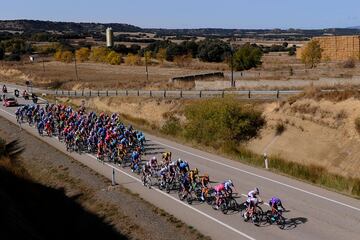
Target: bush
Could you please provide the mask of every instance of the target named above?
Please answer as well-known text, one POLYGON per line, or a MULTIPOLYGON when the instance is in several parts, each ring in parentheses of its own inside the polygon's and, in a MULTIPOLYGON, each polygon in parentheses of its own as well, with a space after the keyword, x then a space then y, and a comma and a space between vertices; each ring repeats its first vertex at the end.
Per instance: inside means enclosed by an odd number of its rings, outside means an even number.
POLYGON ((360 134, 360 117, 357 117, 354 122, 355 122, 355 127, 358 133, 360 134))
POLYGON ((101 63, 107 62, 107 57, 110 51, 108 48, 104 47, 94 47, 96 48, 92 48, 91 51, 90 60, 94 61, 95 62, 103 62, 101 63))
POLYGON ((261 116, 261 112, 255 111, 252 105, 246 105, 240 104, 232 98, 228 98, 226 99, 213 99, 207 100, 198 104, 189 105, 185 107, 185 115, 188 122, 185 126, 185 137, 188 139, 194 140, 205 145, 217 147, 230 142, 238 143, 249 140, 257 135, 259 130, 264 126, 265 122, 264 118, 261 116))
MULTIPOLYGON (((261 65, 262 52, 260 48, 249 44, 246 44, 243 46, 235 52, 233 59, 234 68, 238 71, 248 70, 252 68, 254 68, 260 65, 261 65)), ((230 65, 231 67, 231 62, 230 65)))
POLYGON ((20 54, 14 53, 11 54, 5 57, 5 60, 10 61, 20 61, 21 59, 21 58, 20 54))
POLYGON ((116 51, 112 51, 107 55, 106 60, 106 62, 112 65, 120 65, 122 60, 121 55, 115 52, 116 51))
POLYGON ((174 60, 173 60, 175 64, 179 67, 187 67, 191 65, 192 61, 192 56, 190 53, 186 55, 178 56, 174 57, 174 60))
POLYGON ((230 50, 230 45, 224 42, 225 41, 208 39, 204 40, 199 43, 198 52, 198 57, 201 61, 208 62, 222 62, 224 61, 227 54, 229 54, 230 50))
POLYGON ((139 55, 129 54, 128 54, 125 60, 125 62, 126 64, 131 66, 138 65, 138 66, 141 65, 141 57, 139 55))
POLYGON ((277 123, 275 127, 275 134, 276 136, 280 136, 286 129, 286 128, 285 124, 281 121, 277 122, 277 123))
POLYGON ((355 60, 351 58, 351 59, 346 60, 343 64, 343 68, 355 68, 355 60))
POLYGON ((182 131, 182 127, 178 118, 171 116, 165 123, 162 127, 161 130, 162 133, 173 136, 178 136, 181 131, 182 131))
POLYGON ((84 62, 89 60, 90 53, 90 49, 88 48, 83 47, 76 51, 76 59, 80 62, 84 62))
POLYGON ((62 51, 61 57, 61 61, 67 63, 71 63, 73 59, 73 53, 70 51, 64 51, 63 53, 62 51))

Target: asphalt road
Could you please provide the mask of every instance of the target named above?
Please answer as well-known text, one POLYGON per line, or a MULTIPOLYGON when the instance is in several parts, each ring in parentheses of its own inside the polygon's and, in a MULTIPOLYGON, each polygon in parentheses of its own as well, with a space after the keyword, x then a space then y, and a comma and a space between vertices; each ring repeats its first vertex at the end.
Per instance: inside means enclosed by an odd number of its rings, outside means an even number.
MULTIPOLYGON (((27 126, 23 126, 25 130, 46 142, 50 145, 67 154, 103 175, 111 179, 112 169, 115 169, 116 182, 123 185, 132 191, 141 195, 144 199, 161 208, 214 239, 337 239, 360 239, 360 201, 311 185, 269 172, 265 170, 255 168, 211 154, 201 151, 161 138, 147 134, 148 144, 148 157, 155 155, 159 157, 161 152, 171 150, 174 158, 180 158, 188 160, 192 168, 196 167, 200 169, 200 173, 208 173, 212 181, 219 182, 226 179, 232 179, 239 195, 243 195, 256 186, 260 189, 261 198, 266 201, 273 196, 278 196, 283 200, 284 206, 291 211, 283 214, 287 219, 287 230, 281 230, 275 226, 268 226, 258 227, 243 221, 239 213, 225 215, 205 204, 196 203, 189 205, 178 200, 176 193, 168 194, 155 188, 149 189, 143 187, 137 175, 132 174, 129 170, 98 162, 95 157, 88 154, 80 154, 66 152, 64 144, 59 142, 56 138, 39 137, 35 129, 27 126)), ((17 108, 7 108, 0 106, 0 115, 15 123, 16 123, 14 113, 17 108)), ((240 196, 239 202, 245 201, 245 196, 240 196)), ((267 205, 262 205, 263 209, 268 209, 267 205)), ((20 104, 25 102, 21 99, 20 104)))

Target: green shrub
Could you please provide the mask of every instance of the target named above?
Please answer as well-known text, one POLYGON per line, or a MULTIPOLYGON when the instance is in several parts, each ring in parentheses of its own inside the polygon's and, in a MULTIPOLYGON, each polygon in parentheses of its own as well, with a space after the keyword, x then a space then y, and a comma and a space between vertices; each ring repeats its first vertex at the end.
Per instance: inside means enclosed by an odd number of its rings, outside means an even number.
POLYGON ((182 131, 182 127, 180 123, 179 119, 173 116, 171 116, 165 123, 162 127, 161 130, 162 133, 173 136, 178 136, 181 131, 182 131))
POLYGON ((262 117, 261 112, 254 110, 254 106, 250 105, 241 104, 233 98, 228 98, 224 99, 211 99, 197 104, 193 104, 185 107, 185 115, 188 122, 185 126, 185 137, 188 139, 194 140, 199 143, 209 146, 218 147, 226 143, 233 142, 237 144, 248 140, 256 136, 265 123, 265 119, 262 117))

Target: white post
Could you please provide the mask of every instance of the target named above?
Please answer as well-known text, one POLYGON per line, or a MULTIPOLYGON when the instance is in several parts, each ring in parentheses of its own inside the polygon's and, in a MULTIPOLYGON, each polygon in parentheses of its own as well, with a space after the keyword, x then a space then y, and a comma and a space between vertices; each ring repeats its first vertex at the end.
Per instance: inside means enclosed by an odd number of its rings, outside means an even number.
POLYGON ((264 153, 264 156, 265 168, 268 169, 268 158, 266 153, 264 153))
POLYGON ((112 186, 115 186, 116 185, 115 178, 115 170, 116 169, 112 168, 112 186))

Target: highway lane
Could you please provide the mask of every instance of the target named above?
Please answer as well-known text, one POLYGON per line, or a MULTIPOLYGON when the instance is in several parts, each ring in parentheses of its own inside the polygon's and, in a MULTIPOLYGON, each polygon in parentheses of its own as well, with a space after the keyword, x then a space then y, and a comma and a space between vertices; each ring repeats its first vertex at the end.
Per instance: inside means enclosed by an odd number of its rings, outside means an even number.
MULTIPOLYGON (((212 209, 205 204, 195 204, 190 206, 177 200, 176 193, 170 196, 155 189, 150 190, 141 186, 136 177, 126 169, 117 169, 117 181, 124 184, 133 191, 139 193, 143 198, 176 216, 190 225, 194 226, 206 235, 210 235, 215 239, 268 239, 278 238, 283 239, 359 239, 360 230, 360 201, 307 184, 262 170, 254 168, 226 159, 147 134, 152 145, 149 154, 160 156, 158 152, 172 150, 174 158, 180 157, 189 161, 191 166, 199 168, 202 173, 207 172, 213 181, 220 181, 231 178, 234 182, 239 193, 244 194, 256 186, 260 188, 262 198, 267 201, 273 194, 283 199, 285 206, 292 211, 285 213, 286 218, 291 218, 298 223, 287 230, 280 230, 276 226, 256 227, 249 223, 244 223, 239 214, 225 215, 212 209)), ((90 156, 84 154, 80 155, 72 153, 71 156, 87 165, 107 177, 111 178, 111 167, 98 162, 90 156)), ((55 139, 45 137, 41 138, 60 150, 65 151, 64 146, 55 139)), ((5 109, 1 107, 0 114, 14 122, 14 117, 10 115, 14 108, 5 109)), ((25 129, 36 135, 35 129, 31 128, 25 129)), ((245 201, 244 197, 239 200, 245 201)))

